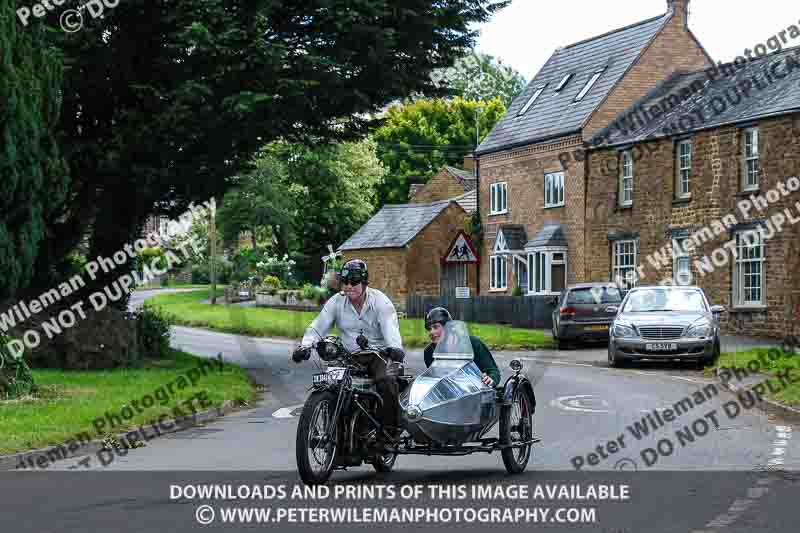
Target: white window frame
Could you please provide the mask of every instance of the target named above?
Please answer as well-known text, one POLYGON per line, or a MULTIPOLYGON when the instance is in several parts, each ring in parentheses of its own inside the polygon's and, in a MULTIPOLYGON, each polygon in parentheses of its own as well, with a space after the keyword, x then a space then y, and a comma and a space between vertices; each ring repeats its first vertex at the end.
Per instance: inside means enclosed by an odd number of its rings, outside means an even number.
POLYGON ((685 241, 689 241, 689 237, 677 237, 673 239, 673 283, 676 285, 686 286, 693 285, 693 276, 691 264, 691 254, 684 251, 682 244, 685 241), (687 272, 688 276, 682 278, 679 274, 682 272, 687 272), (681 265, 685 264, 686 268, 682 270, 681 265))
POLYGON ((490 215, 504 214, 508 212, 507 195, 507 182, 498 182, 500 183, 495 183, 490 186, 490 215))
POLYGON ((676 152, 677 156, 676 167, 677 168, 675 189, 677 198, 687 198, 691 197, 691 176, 693 157, 693 145, 692 140, 687 140, 678 141, 676 152), (684 147, 687 150, 684 152, 684 147))
POLYGON ((535 102, 539 97, 545 89, 547 85, 546 84, 542 86, 535 89, 534 94, 530 98, 525 105, 519 112, 517 116, 521 116, 525 114, 535 102))
POLYGON ((612 265, 611 280, 627 290, 638 285, 638 277, 637 273, 638 261, 638 244, 636 239, 626 239, 624 240, 612 241, 612 265), (622 255, 627 256, 632 256, 632 264, 620 264, 620 258, 622 255), (634 272, 632 277, 622 272, 634 272), (627 248, 627 244, 632 247, 632 252, 627 248))
POLYGON ((742 191, 758 190, 759 186, 761 171, 759 146, 760 142, 760 135, 757 127, 743 129, 743 160, 742 191))
POLYGON ((544 179, 544 186, 545 208, 561 207, 565 205, 565 174, 562 170, 561 172, 546 173, 544 179))
POLYGON ((568 285, 567 281, 568 275, 568 249, 561 247, 548 247, 546 248, 533 248, 528 251, 528 295, 555 295, 560 294, 560 291, 552 291, 552 274, 554 265, 564 265, 564 289, 568 285), (554 259, 555 254, 563 254, 563 260, 554 259))
POLYGON ((596 70, 591 77, 587 82, 583 89, 577 95, 574 100, 575 103, 582 101, 598 80, 605 70, 605 66, 604 68, 596 70))
POLYGON ((507 291, 507 285, 506 256, 502 255, 492 255, 490 258, 490 291, 507 291))
POLYGON ((765 303, 765 245, 761 233, 756 230, 746 230, 735 233, 736 249, 734 256, 734 269, 732 280, 733 303, 735 307, 763 307, 765 303), (753 291, 757 291, 758 298, 752 298, 753 291), (753 283, 753 279, 758 279, 757 283, 753 283), (749 266, 751 271, 747 272, 749 266))
POLYGON ((521 288, 524 294, 527 294, 530 286, 530 279, 528 266, 528 262, 518 255, 514 255, 512 259, 513 263, 513 269, 517 287, 521 288), (521 272, 525 272, 526 283, 523 287, 521 283, 521 272))
POLYGON ((569 73, 564 76, 555 90, 556 94, 557 93, 564 89, 573 76, 573 73, 569 73))
POLYGON ((621 159, 619 181, 619 205, 623 207, 631 206, 633 203, 634 181, 634 164, 632 150, 625 150, 620 153, 621 159))

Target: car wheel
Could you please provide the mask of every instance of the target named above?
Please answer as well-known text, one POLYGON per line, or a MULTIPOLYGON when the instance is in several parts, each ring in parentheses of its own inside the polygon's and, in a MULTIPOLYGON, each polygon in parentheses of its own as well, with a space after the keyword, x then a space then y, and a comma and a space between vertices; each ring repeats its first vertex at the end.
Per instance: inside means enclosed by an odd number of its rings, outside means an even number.
POLYGON ((560 350, 567 350, 569 346, 568 342, 566 340, 558 338, 557 343, 559 351, 560 350))
POLYGON ((720 341, 716 338, 712 354, 710 357, 706 357, 702 358, 698 361, 698 369, 703 370, 707 366, 711 366, 717 363, 721 353, 720 341))
POLYGON ((615 351, 609 345, 608 352, 608 361, 609 367, 616 368, 622 368, 626 366, 626 362, 623 358, 617 357, 615 351))

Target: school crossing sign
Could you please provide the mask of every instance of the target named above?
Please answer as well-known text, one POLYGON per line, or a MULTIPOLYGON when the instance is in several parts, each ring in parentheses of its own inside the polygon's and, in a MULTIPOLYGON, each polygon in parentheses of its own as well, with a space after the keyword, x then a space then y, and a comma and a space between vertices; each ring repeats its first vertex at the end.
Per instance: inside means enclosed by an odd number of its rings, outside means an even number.
POLYGON ((460 231, 449 248, 443 259, 443 263, 462 263, 469 264, 478 263, 478 255, 468 236, 462 231, 460 231))

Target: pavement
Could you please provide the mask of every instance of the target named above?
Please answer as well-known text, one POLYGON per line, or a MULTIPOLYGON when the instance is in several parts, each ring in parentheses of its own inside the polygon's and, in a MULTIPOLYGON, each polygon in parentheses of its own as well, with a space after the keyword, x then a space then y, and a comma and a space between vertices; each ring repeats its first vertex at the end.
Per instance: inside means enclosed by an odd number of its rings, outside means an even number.
MULTIPOLYGON (((440 483, 538 483, 552 475, 577 482, 623 475, 638 475, 632 479, 650 484, 639 493, 636 506, 628 505, 615 514, 626 517, 618 529, 609 529, 614 522, 603 522, 606 531, 797 531, 792 505, 800 488, 800 436, 794 423, 743 405, 735 414, 730 404, 738 399, 690 365, 664 362, 636 364, 624 369, 608 368, 605 345, 563 350, 493 353, 503 375, 510 375, 509 361, 520 358, 535 387, 537 403, 533 433, 543 441, 534 448, 526 474, 508 479, 498 455, 477 454, 465 457, 400 456, 392 474, 378 475, 368 466, 333 473, 333 483, 440 483)), ((294 443, 298 416, 316 368, 311 362, 297 365, 288 358, 295 341, 267 339, 219 333, 195 328, 173 327, 172 345, 207 358, 222 353, 225 360, 241 364, 263 388, 263 396, 252 409, 237 412, 205 425, 151 441, 146 447, 133 450, 100 471, 108 475, 124 475, 125 486, 116 505, 93 482, 83 495, 87 508, 107 510, 109 505, 126 508, 146 522, 183 530, 193 524, 187 506, 169 506, 163 494, 147 496, 149 483, 172 478, 297 484, 294 443)), ((749 338, 727 337, 723 339, 723 351, 742 350, 771 344, 749 338)), ((405 366, 413 374, 424 368, 421 349, 408 352, 405 366)), ((51 472, 83 471, 78 458, 56 463, 51 472)), ((63 508, 71 512, 80 506, 64 484, 63 508)), ((36 502, 15 498, 20 512, 37 513, 36 502)), ((149 295, 136 293, 133 306, 149 295)))

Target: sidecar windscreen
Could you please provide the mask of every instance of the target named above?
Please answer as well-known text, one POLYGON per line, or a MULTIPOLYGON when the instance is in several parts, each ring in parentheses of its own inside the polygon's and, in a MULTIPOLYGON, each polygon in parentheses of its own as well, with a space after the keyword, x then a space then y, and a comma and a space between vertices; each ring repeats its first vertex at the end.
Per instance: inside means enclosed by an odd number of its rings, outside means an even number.
POLYGON ((444 324, 442 337, 437 344, 433 355, 434 359, 438 358, 449 359, 457 358, 462 359, 473 360, 474 354, 466 323, 452 320, 444 324))
POLYGON ((455 360, 439 360, 424 373, 415 380, 409 396, 409 404, 417 406, 422 411, 475 394, 481 394, 481 382, 480 371, 476 364, 455 360))

